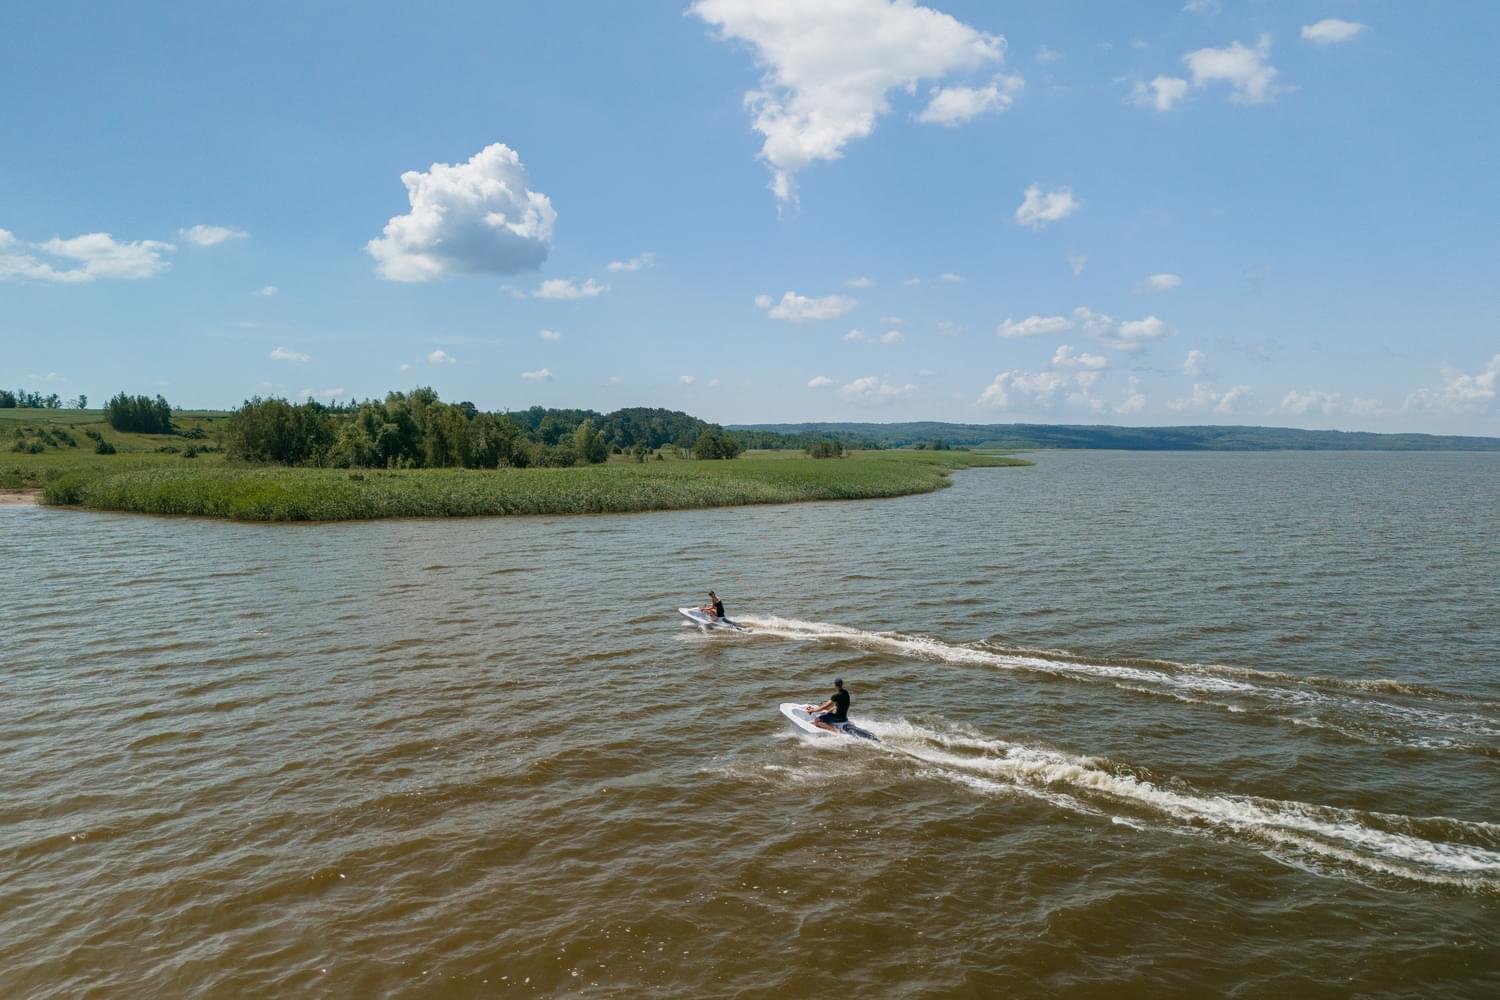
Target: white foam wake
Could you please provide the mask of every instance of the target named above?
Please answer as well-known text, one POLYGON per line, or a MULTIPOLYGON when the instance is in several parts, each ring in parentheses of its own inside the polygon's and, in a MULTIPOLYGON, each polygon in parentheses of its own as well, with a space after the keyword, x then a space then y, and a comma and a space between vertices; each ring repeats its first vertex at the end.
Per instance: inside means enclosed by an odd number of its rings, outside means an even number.
POLYGON ((1097 815, 1102 812, 1123 825, 1138 826, 1142 816, 1180 832, 1226 836, 1257 845, 1269 856, 1282 861, 1281 851, 1320 863, 1317 869, 1337 873, 1377 875, 1486 892, 1500 892, 1500 851, 1478 844, 1401 831, 1440 830, 1485 844, 1500 845, 1500 825, 1443 818, 1410 817, 1244 795, 1200 792, 1180 786, 1167 787, 1113 770, 1093 758, 960 733, 938 731, 900 721, 869 724, 889 748, 916 759, 939 775, 959 781, 979 791, 1022 791, 1035 793, 1061 807, 1097 815))

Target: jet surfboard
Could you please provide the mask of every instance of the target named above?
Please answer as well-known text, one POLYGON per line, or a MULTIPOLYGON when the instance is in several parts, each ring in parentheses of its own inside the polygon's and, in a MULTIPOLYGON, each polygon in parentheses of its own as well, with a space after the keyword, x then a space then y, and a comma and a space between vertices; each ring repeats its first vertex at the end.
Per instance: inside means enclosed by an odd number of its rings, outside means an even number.
POLYGON ((749 629, 727 618, 714 618, 698 608, 692 607, 678 608, 680 614, 702 628, 707 629, 728 630, 743 633, 749 633, 749 629))
POLYGON ((837 733, 817 726, 803 704, 795 703, 782 703, 779 707, 781 713, 801 731, 815 737, 834 737, 840 735, 880 742, 873 733, 859 727, 852 722, 834 723, 839 728, 837 733))

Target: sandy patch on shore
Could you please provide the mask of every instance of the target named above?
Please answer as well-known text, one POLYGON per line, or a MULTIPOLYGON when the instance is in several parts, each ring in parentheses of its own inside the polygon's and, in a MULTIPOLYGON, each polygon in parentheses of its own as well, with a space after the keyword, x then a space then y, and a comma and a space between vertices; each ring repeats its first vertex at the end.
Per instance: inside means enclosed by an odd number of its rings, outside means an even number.
POLYGON ((40 499, 40 491, 30 490, 26 491, 14 490, 0 490, 0 507, 25 506, 36 506, 40 499))

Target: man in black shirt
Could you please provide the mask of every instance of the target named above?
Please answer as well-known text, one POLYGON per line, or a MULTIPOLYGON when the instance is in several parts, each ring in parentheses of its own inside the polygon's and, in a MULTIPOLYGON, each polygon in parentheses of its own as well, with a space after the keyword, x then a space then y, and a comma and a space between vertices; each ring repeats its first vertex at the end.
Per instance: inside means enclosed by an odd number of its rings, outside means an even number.
POLYGON ((813 717, 813 721, 818 727, 835 732, 842 732, 840 725, 848 722, 848 711, 851 701, 849 693, 844 690, 842 678, 836 678, 833 682, 835 690, 832 696, 820 706, 807 706, 807 714, 822 713, 813 717))
POLYGON ((725 615, 723 604, 714 591, 709 591, 710 603, 699 609, 716 619, 723 619, 725 615))

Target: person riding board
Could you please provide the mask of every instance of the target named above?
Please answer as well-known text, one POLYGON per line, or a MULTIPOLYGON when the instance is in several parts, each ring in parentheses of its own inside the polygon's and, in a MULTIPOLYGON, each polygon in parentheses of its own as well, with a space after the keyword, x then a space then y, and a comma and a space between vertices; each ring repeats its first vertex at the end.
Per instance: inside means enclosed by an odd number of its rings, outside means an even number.
POLYGON ((723 604, 714 591, 710 590, 708 593, 710 600, 709 604, 704 606, 700 609, 715 620, 724 619, 725 615, 723 604))
POLYGON ((822 713, 815 716, 812 721, 819 727, 834 732, 841 732, 840 725, 848 722, 848 711, 851 701, 849 693, 844 690, 842 678, 835 678, 833 682, 835 690, 832 696, 819 706, 806 706, 807 713, 812 717, 816 713, 822 713))

